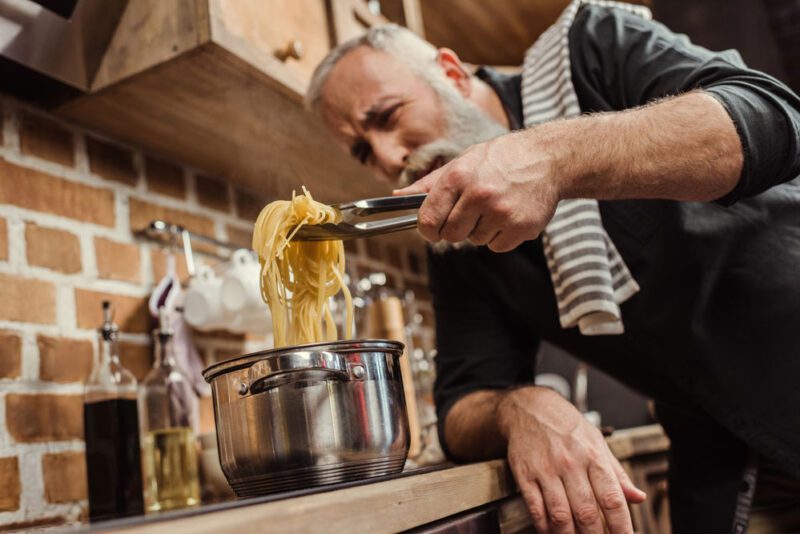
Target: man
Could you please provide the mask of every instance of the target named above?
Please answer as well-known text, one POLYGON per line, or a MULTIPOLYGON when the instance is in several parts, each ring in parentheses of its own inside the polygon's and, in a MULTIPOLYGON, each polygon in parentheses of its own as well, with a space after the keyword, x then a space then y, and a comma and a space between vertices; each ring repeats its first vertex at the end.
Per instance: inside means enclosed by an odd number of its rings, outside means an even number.
POLYGON ((533 355, 540 340, 547 339, 656 400, 659 419, 671 439, 670 504, 674 532, 724 532, 744 529, 752 499, 750 530, 784 532, 800 529, 800 415, 796 377, 800 375, 800 179, 800 99, 777 80, 747 68, 735 52, 711 53, 636 12, 575 1, 560 20, 563 36, 549 30, 528 53, 522 76, 505 76, 485 67, 469 74, 453 51, 435 48, 398 27, 379 28, 334 50, 316 69, 307 98, 338 144, 385 179, 407 187, 400 193, 429 193, 419 212, 419 230, 428 241, 460 244, 428 255, 438 341, 436 397, 441 441, 451 458, 469 461, 506 455, 538 531, 544 532, 626 532, 632 532, 627 505, 644 501, 606 446, 600 434, 570 404, 549 390, 533 387, 533 355), (604 251, 605 271, 594 286, 578 286, 577 297, 590 291, 609 296, 609 310, 565 319, 564 257, 583 259, 560 231, 581 220, 602 221, 588 231, 604 251), (541 123, 534 116, 551 111, 558 120, 541 123), (548 67, 563 52, 563 71, 548 67), (566 87, 574 99, 555 99, 566 87), (569 118, 570 105, 584 116, 569 118), (532 90, 552 78, 558 82, 532 90))

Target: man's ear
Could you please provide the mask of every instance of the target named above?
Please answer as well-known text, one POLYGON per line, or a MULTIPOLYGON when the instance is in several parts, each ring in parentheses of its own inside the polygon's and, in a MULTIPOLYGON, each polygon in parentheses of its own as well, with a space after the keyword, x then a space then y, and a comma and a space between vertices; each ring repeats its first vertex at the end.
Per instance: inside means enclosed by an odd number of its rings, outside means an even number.
POLYGON ((436 61, 442 69, 446 77, 454 84, 457 89, 464 97, 468 97, 471 92, 471 76, 464 66, 455 52, 448 48, 439 48, 436 61))

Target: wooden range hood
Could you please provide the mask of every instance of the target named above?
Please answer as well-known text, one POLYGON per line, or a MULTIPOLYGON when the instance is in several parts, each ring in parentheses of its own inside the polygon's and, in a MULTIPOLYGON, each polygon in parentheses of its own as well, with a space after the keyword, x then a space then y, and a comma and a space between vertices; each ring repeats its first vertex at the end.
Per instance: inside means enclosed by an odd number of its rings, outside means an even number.
POLYGON ((333 146, 320 123, 303 109, 302 98, 314 66, 329 51, 336 30, 340 39, 361 31, 373 21, 355 8, 345 10, 340 2, 334 10, 323 0, 135 0, 128 3, 89 92, 56 108, 59 114, 118 139, 125 140, 219 176, 266 198, 286 197, 305 184, 319 200, 332 202, 388 194, 388 188, 377 183, 363 168, 333 146), (353 18, 331 24, 333 10, 353 18))

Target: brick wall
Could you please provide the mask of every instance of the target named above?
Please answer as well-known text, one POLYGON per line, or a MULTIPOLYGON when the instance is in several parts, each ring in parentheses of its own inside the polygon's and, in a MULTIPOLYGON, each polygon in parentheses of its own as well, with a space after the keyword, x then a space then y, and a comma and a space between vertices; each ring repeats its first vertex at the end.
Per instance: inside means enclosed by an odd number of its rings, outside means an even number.
MULTIPOLYGON (((82 387, 98 349, 94 333, 101 320, 100 302, 107 298, 116 304, 116 319, 121 329, 121 353, 125 365, 142 379, 152 362, 149 332, 152 326, 146 305, 148 294, 165 270, 165 255, 159 245, 137 239, 132 232, 158 217, 202 233, 248 246, 253 219, 268 198, 257 198, 209 175, 78 128, 8 100, 1 100, 3 125, 0 137, 0 437, 0 529, 57 524, 86 517, 86 493, 82 414, 82 387)), ((349 271, 360 276, 372 271, 386 271, 391 286, 414 289, 425 321, 418 343, 432 348, 431 310, 421 249, 407 250, 383 241, 348 243, 349 271)), ((267 346, 267 339, 227 334, 197 334, 195 339, 207 363, 267 346)), ((201 264, 219 261, 199 254, 201 264)), ((179 261, 179 272, 186 277, 186 265, 179 261)))

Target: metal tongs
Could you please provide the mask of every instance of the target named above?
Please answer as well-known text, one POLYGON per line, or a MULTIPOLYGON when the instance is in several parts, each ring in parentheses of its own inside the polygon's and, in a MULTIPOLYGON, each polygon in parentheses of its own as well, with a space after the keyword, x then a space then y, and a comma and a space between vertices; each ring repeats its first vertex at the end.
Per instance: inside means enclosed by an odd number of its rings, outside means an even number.
POLYGON ((414 195, 382 197, 355 201, 331 206, 340 212, 342 216, 341 222, 335 224, 330 223, 319 225, 303 225, 294 235, 293 240, 303 241, 346 240, 384 234, 412 228, 417 225, 417 213, 390 218, 361 221, 359 219, 373 215, 413 209, 418 209, 426 198, 427 194, 416 194, 414 195))

